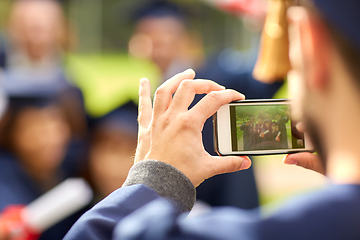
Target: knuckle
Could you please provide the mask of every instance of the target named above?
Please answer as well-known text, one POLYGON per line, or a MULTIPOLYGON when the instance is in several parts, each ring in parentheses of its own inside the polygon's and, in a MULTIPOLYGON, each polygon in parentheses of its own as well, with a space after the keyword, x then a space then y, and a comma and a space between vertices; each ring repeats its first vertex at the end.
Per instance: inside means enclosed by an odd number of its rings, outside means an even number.
POLYGON ((208 97, 214 101, 216 101, 216 102, 221 100, 221 96, 219 92, 215 91, 213 91, 209 93, 208 96, 208 97))
POLYGON ((206 89, 204 90, 207 92, 211 92, 212 86, 213 85, 208 84, 206 89))
POLYGON ((190 80, 184 80, 180 83, 180 87, 183 88, 190 88, 192 85, 192 81, 190 80))
POLYGON ((182 127, 188 129, 188 128, 192 128, 192 126, 194 123, 194 122, 191 116, 186 116, 184 115, 180 117, 180 119, 182 127))
POLYGON ((226 164, 222 164, 224 165, 219 169, 218 169, 217 173, 219 174, 232 172, 240 170, 241 166, 241 161, 239 161, 235 158, 232 157, 226 160, 226 164))
POLYGON ((137 123, 140 125, 141 125, 146 122, 146 115, 145 117, 146 113, 145 115, 144 110, 142 107, 139 107, 137 119, 137 123))
POLYGON ((155 95, 163 95, 166 91, 166 89, 162 86, 161 86, 158 88, 157 89, 155 93, 155 95))
POLYGON ((171 117, 167 115, 168 116, 163 116, 162 120, 162 124, 164 130, 166 128, 170 125, 171 121, 171 117))
POLYGON ((140 104, 138 108, 138 113, 139 111, 138 116, 138 122, 140 120, 141 114, 142 114, 144 110, 144 106, 140 104))
POLYGON ((140 126, 142 120, 141 119, 141 109, 139 109, 139 113, 137 118, 137 122, 140 126))
POLYGON ((231 158, 229 162, 228 171, 231 171, 240 170, 241 166, 241 163, 243 162, 236 160, 238 159, 232 158, 231 158))
POLYGON ((305 169, 313 170, 314 167, 312 162, 310 161, 308 161, 304 163, 303 166, 305 169))
POLYGON ((176 124, 182 131, 186 131, 188 130, 192 131, 197 128, 199 124, 198 124, 195 119, 192 115, 185 113, 181 113, 183 114, 178 115, 177 119, 176 124))

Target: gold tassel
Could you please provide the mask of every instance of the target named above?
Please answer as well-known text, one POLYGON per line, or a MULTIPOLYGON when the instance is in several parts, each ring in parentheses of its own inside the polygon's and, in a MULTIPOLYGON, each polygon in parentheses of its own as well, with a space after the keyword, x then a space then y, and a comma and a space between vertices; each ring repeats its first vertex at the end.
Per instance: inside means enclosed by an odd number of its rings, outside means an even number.
POLYGON ((261 38, 258 58, 253 71, 253 77, 258 80, 265 83, 272 83, 276 81, 283 81, 291 67, 289 57, 288 23, 287 22, 286 13, 288 6, 287 0, 269 0, 268 5, 268 10, 261 38))

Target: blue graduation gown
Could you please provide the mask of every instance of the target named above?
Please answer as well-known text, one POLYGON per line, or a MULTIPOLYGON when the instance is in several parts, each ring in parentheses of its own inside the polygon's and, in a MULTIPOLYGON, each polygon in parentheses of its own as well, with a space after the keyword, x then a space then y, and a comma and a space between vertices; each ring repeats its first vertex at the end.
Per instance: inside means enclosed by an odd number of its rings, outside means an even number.
MULTIPOLYGON (((45 193, 39 186, 25 171, 17 159, 13 155, 6 152, 0 152, 0 213, 7 205, 16 205, 14 204, 27 205, 45 193)), ((63 238, 66 233, 75 222, 82 214, 86 210, 81 210, 50 228, 42 234, 39 240, 59 240, 63 238)), ((76 172, 75 169, 78 164, 70 157, 65 160, 62 167, 62 171, 64 179, 71 176, 76 172)), ((69 155, 73 154, 71 150, 69 155)))
POLYGON ((111 239, 115 240, 126 239, 154 239, 158 240, 165 239, 234 239, 257 240, 299 240, 340 239, 344 240, 351 239, 360 239, 360 229, 358 225, 360 221, 360 185, 332 185, 318 192, 302 196, 283 205, 280 211, 270 217, 261 217, 252 210, 243 210, 232 207, 213 208, 211 212, 191 218, 186 218, 187 213, 180 213, 171 201, 160 197, 156 192, 144 185, 138 184, 118 189, 82 216, 63 239, 68 240, 77 240, 82 239, 93 240, 97 239, 102 240, 111 239))

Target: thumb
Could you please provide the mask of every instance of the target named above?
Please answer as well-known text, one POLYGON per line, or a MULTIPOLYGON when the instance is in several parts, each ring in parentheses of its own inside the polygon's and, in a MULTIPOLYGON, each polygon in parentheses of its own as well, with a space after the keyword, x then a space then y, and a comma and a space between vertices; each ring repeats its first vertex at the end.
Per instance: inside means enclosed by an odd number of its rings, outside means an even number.
POLYGON ((241 157, 235 156, 227 156, 225 157, 214 157, 217 165, 217 171, 215 175, 220 174, 233 172, 250 168, 251 164, 252 164, 250 158, 246 156, 239 156, 241 157))
POLYGON ((320 157, 312 153, 307 152, 303 152, 303 153, 290 154, 285 156, 283 160, 284 163, 290 165, 296 165, 325 175, 325 171, 324 167, 321 162, 320 157))

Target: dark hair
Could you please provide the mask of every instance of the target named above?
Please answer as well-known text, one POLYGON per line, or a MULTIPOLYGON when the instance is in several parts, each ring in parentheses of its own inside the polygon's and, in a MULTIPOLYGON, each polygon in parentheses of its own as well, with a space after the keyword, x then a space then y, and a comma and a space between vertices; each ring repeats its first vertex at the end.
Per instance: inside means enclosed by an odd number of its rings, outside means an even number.
MULTIPOLYGON (((338 49, 342 59, 344 62, 347 69, 356 81, 356 83, 360 89, 360 70, 359 66, 360 54, 360 50, 350 41, 335 27, 324 17, 322 15, 320 11, 314 5, 311 0, 300 0, 299 4, 309 10, 320 18, 324 24, 334 44, 338 49)), ((355 28, 354 31, 358 31, 355 28)))
POLYGON ((155 1, 150 1, 146 4, 142 4, 144 5, 135 12, 134 11, 133 22, 137 23, 142 20, 150 17, 153 18, 157 18, 172 17, 176 19, 187 28, 189 27, 188 18, 190 17, 189 12, 190 11, 186 11, 185 6, 183 6, 177 3, 173 3, 165 0, 153 0, 155 1))
MULTIPOLYGON (((360 54, 360 50, 359 50, 343 36, 340 32, 325 21, 325 25, 326 25, 330 35, 339 51, 342 58, 345 63, 346 68, 356 81, 356 83, 360 88, 360 70, 359 66, 360 54)), ((356 30, 354 29, 354 31, 358 31, 356 30)))
POLYGON ((25 103, 25 101, 19 103, 19 101, 15 102, 11 99, 8 108, 0 122, 0 148, 6 150, 11 151, 15 151, 13 143, 12 134, 14 130, 16 122, 22 112, 27 109, 42 109, 48 107, 55 107, 60 111, 66 122, 70 127, 70 124, 66 117, 63 107, 59 102, 54 101, 42 102, 41 100, 37 102, 33 100, 28 101, 28 104, 25 103))

